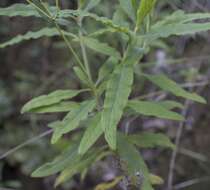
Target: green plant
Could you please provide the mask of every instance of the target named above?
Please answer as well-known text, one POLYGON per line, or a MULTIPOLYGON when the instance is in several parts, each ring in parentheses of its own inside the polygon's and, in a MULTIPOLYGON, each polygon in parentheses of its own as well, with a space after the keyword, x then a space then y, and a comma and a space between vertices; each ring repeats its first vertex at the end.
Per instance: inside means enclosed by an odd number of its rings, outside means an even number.
MULTIPOLYGON (((178 35, 193 34, 197 32, 206 31, 210 29, 210 22, 199 23, 194 21, 202 19, 210 18, 210 14, 206 13, 200 13, 186 14, 182 11, 177 11, 171 15, 155 22, 153 18, 153 10, 156 0, 141 0, 140 2, 136 0, 120 0, 112 19, 89 12, 101 2, 100 0, 79 1, 77 10, 72 10, 68 9, 64 10, 60 9, 58 0, 55 1, 56 6, 50 5, 39 0, 27 0, 28 4, 16 4, 6 8, 0 8, 0 16, 19 16, 26 17, 31 16, 44 19, 48 24, 43 26, 39 31, 30 31, 23 35, 19 35, 4 43, 0 44, 0 48, 4 48, 30 39, 37 39, 44 36, 50 37, 55 36, 60 36, 66 44, 68 49, 75 59, 74 71, 84 88, 71 90, 56 90, 55 92, 35 98, 29 102, 23 107, 21 112, 38 113, 68 112, 62 121, 56 121, 48 125, 54 130, 51 141, 53 145, 64 135, 80 127, 82 129, 75 132, 78 134, 66 150, 53 161, 44 165, 33 172, 32 176, 37 177, 42 177, 61 172, 56 181, 56 185, 63 183, 71 178, 74 174, 78 173, 85 174, 90 165, 108 155, 114 155, 120 158, 125 163, 124 175, 131 177, 133 185, 138 185, 137 173, 142 173, 144 177, 142 189, 147 190, 153 189, 152 185, 156 182, 157 177, 151 174, 137 148, 150 148, 158 146, 171 148, 175 148, 168 137, 163 134, 147 133, 142 133, 134 135, 130 134, 125 134, 117 130, 121 119, 125 116, 136 115, 143 115, 180 121, 184 119, 182 115, 173 111, 174 108, 183 108, 182 104, 169 100, 158 102, 134 99, 129 99, 134 81, 135 68, 143 56, 148 53, 155 41, 161 38, 166 38, 172 35, 178 35), (108 58, 101 66, 98 71, 97 80, 92 75, 93 71, 91 71, 86 48, 91 49, 97 53, 102 54, 108 58), (119 45, 111 46, 107 43, 99 41, 102 35, 111 34, 119 34, 119 45), (80 102, 68 101, 72 98, 84 92, 88 93, 90 97, 80 102), (99 23, 94 31, 89 32, 86 28, 86 19, 90 22, 99 23), (99 146, 94 143, 104 136, 107 144, 99 146), (79 44, 81 51, 81 55, 76 52, 72 43, 79 44), (68 26, 72 23, 72 28, 68 26)), ((140 64, 140 71, 137 73, 143 78, 150 81, 161 89, 171 93, 176 96, 202 103, 206 101, 197 94, 188 92, 173 81, 163 74, 159 75, 146 74, 140 64)))

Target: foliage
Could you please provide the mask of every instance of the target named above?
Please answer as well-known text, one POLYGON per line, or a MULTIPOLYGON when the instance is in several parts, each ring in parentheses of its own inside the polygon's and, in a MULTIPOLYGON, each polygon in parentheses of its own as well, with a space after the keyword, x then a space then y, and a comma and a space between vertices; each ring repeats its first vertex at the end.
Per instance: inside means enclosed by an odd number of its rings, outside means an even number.
MULTIPOLYGON (((21 112, 44 113, 68 112, 61 121, 55 121, 48 126, 53 129, 52 144, 56 143, 63 135, 73 131, 78 134, 78 139, 74 142, 61 154, 53 161, 42 166, 32 173, 32 177, 42 177, 61 172, 55 184, 58 185, 72 178, 75 174, 80 173, 89 168, 90 165, 103 158, 103 154, 109 151, 114 155, 120 157, 126 164, 126 168, 125 175, 131 176, 133 185, 138 186, 136 176, 137 173, 141 173, 144 177, 142 187, 143 190, 152 190, 153 181, 162 181, 156 176, 152 177, 144 160, 137 148, 152 148, 160 146, 170 148, 175 148, 168 137, 163 134, 143 133, 135 135, 129 134, 122 134, 120 131, 120 122, 129 110, 132 114, 150 116, 166 119, 175 120, 184 120, 183 116, 172 110, 175 108, 183 108, 183 105, 178 102, 168 100, 160 102, 155 102, 147 100, 143 101, 132 99, 131 93, 134 83, 134 71, 135 65, 139 63, 154 41, 174 35, 183 35, 210 30, 210 22, 197 23, 196 20, 209 18, 210 14, 206 13, 194 13, 187 14, 181 11, 179 11, 154 23, 152 15, 156 0, 142 0, 139 4, 138 1, 119 0, 119 6, 112 19, 98 15, 90 11, 102 2, 100 0, 80 1, 77 11, 68 9, 61 10, 57 0, 55 7, 38 0, 27 0, 28 4, 16 4, 10 7, 4 8, 0 8, 0 15, 9 17, 18 16, 27 17, 32 16, 39 19, 43 18, 47 23, 34 33, 30 31, 25 34, 17 36, 6 42, 0 44, 0 48, 4 48, 8 46, 17 44, 26 40, 36 39, 44 37, 60 36, 66 44, 68 49, 75 59, 75 64, 74 71, 84 88, 71 90, 57 90, 46 95, 34 98, 23 107, 21 112), (90 52, 108 59, 100 66, 98 72, 98 79, 94 78, 93 73, 89 64, 86 47, 93 51, 90 52), (120 39, 120 43, 109 44, 101 41, 101 36, 106 36, 108 33, 112 35, 117 34, 120 39), (86 20, 100 23, 95 31, 86 30, 86 20), (86 92, 89 98, 78 101, 70 100, 82 92, 86 92), (101 147, 97 146, 96 141, 103 138, 104 135, 107 145, 101 147), (81 48, 81 56, 74 50, 73 43, 79 44, 81 48), (70 22, 74 23, 74 29, 68 26, 70 22), (116 22, 116 18, 121 19, 121 22, 116 22), (119 15, 121 9, 123 17, 119 15), (130 19, 131 23, 126 22, 130 19), (122 44, 123 48, 118 44, 122 44)), ((165 91, 169 92, 176 96, 202 103, 207 103, 204 99, 197 94, 186 91, 176 83, 163 74, 159 75, 149 74, 145 74, 142 67, 140 75, 165 91)))

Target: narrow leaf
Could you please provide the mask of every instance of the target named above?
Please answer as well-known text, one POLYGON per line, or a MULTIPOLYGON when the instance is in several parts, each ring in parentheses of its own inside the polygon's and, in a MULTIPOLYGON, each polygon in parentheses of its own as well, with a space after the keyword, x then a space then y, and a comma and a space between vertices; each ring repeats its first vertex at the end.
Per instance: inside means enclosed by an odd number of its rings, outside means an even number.
POLYGON ((166 101, 157 102, 158 104, 164 107, 169 110, 171 110, 175 108, 178 108, 182 109, 185 107, 180 103, 175 101, 165 100, 166 101))
POLYGON ((115 68, 113 73, 107 85, 106 98, 105 96, 104 108, 102 113, 101 124, 104 130, 106 139, 112 149, 116 149, 116 135, 117 125, 123 113, 123 110, 127 103, 128 99, 128 97, 131 91, 131 87, 133 80, 133 66, 128 65, 124 64, 120 64, 115 68))
POLYGON ((27 4, 17 3, 18 4, 14 4, 8 7, 2 8, 1 6, 0 11, 0 16, 7 16, 11 17, 18 16, 26 17, 31 16, 40 17, 40 16, 36 10, 33 6, 27 4))
POLYGON ((82 40, 85 45, 91 49, 97 52, 107 55, 115 57, 119 59, 121 58, 119 57, 121 57, 119 52, 115 49, 107 44, 103 42, 101 42, 96 39, 87 37, 83 37, 82 40))
POLYGON ((155 4, 156 0, 141 0, 139 8, 137 12, 137 28, 139 28, 142 23, 147 15, 150 13, 155 4))
POLYGON ((127 166, 127 170, 128 174, 133 180, 134 181, 139 180, 135 178, 137 173, 143 174, 144 178, 143 182, 142 189, 149 190, 153 190, 152 186, 150 182, 149 175, 149 171, 146 164, 145 164, 144 160, 138 151, 133 145, 129 143, 124 135, 120 134, 117 137, 117 151, 121 159, 121 160, 125 162, 127 166))
POLYGON ((158 133, 144 132, 144 133, 132 135, 127 136, 127 139, 133 144, 141 148, 149 148, 162 147, 171 148, 175 148, 175 146, 167 136, 163 134, 158 133))
POLYGON ((61 171, 67 167, 67 166, 69 167, 75 164, 81 157, 78 153, 78 146, 79 145, 76 144, 72 145, 65 151, 53 161, 49 163, 47 163, 42 166, 36 170, 32 173, 32 177, 43 177, 47 176, 52 175, 61 171))
POLYGON ((104 104, 104 108, 102 112, 101 124, 103 129, 105 133, 105 138, 109 145, 112 149, 116 149, 116 137, 117 125, 121 118, 123 113, 123 111, 126 105, 131 91, 131 87, 133 82, 133 68, 136 63, 138 63, 139 59, 143 56, 141 49, 140 50, 137 46, 136 48, 136 42, 135 38, 134 38, 129 46, 124 59, 121 64, 117 65, 114 70, 111 77, 107 84, 107 85, 104 104))
POLYGON ((68 114, 67 114, 62 122, 63 122, 62 133, 64 134, 69 132, 73 130, 79 126, 80 121, 85 120, 88 116, 89 113, 94 109, 96 104, 95 100, 88 100, 80 104, 80 106, 76 109, 72 111, 68 114))
POLYGON ((135 111, 136 112, 140 114, 142 114, 148 116, 154 116, 159 118, 175 120, 181 121, 185 118, 179 114, 175 112, 169 110, 165 107, 160 105, 160 104, 154 102, 146 101, 140 101, 132 100, 128 102, 128 107, 135 111))
POLYGON ((88 85, 90 82, 86 74, 87 73, 84 73, 80 67, 75 66, 74 68, 73 66, 73 69, 75 73, 80 80, 83 84, 88 85))
POLYGON ((170 92, 176 96, 181 97, 195 101, 201 103, 206 103, 206 100, 200 96, 194 93, 191 93, 185 90, 177 84, 177 83, 170 79, 166 76, 162 74, 160 75, 144 75, 145 77, 153 83, 158 86, 165 91, 166 91, 170 92))
POLYGON ((210 30, 210 23, 189 23, 185 24, 170 24, 158 27, 151 29, 151 31, 143 37, 146 39, 150 42, 159 38, 166 38, 172 35, 176 35, 176 36, 194 34, 200 32, 204 32, 210 30))
POLYGON ((62 136, 63 135, 62 130, 63 125, 62 127, 62 121, 56 121, 52 123, 51 123, 48 125, 49 127, 54 129, 53 134, 51 140, 51 144, 55 144, 62 136))
POLYGON ((33 99, 23 106, 21 113, 29 112, 39 108, 44 107, 51 105, 53 105, 59 103, 63 100, 66 100, 72 98, 76 96, 80 93, 85 91, 87 90, 57 90, 47 95, 43 95, 33 99))
POLYGON ((92 120, 87 127, 87 128, 84 134, 79 147, 79 154, 85 154, 87 150, 91 147, 102 134, 103 132, 103 130, 100 124, 101 114, 97 114, 92 120))
POLYGON ((31 110, 30 112, 33 113, 48 113, 63 112, 68 112, 72 110, 74 110, 74 109, 79 107, 79 104, 75 102, 69 101, 63 101, 65 102, 61 102, 47 106, 39 107, 31 110))
POLYGON ((90 152, 81 159, 76 161, 74 165, 71 165, 63 170, 56 180, 55 184, 55 188, 56 187, 62 183, 66 182, 66 181, 71 179, 75 174, 80 173, 85 169, 91 165, 95 160, 100 153, 101 151, 96 149, 96 150, 90 152))
MULTIPOLYGON (((5 47, 17 44, 21 42, 33 39, 37 39, 43 37, 49 37, 58 36, 60 35, 56 28, 50 28, 47 27, 43 28, 39 29, 41 30, 35 31, 30 31, 22 35, 18 35, 7 41, 0 44, 0 48, 5 48, 5 47)), ((63 31, 65 35, 70 36, 74 38, 75 38, 75 35, 69 32, 67 32, 63 31)))

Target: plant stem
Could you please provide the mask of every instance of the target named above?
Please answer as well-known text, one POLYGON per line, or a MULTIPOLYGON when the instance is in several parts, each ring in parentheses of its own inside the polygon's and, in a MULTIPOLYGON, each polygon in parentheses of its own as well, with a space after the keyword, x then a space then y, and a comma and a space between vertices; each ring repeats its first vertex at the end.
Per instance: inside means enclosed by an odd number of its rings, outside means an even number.
POLYGON ((84 45, 82 37, 83 39, 82 29, 81 31, 82 23, 82 18, 80 18, 78 22, 80 28, 79 31, 79 37, 81 49, 84 63, 87 73, 88 77, 89 78, 91 82, 93 82, 92 79, 92 78, 89 65, 87 56, 86 47, 84 45))
POLYGON ((86 73, 87 73, 85 68, 77 54, 74 50, 69 41, 58 24, 55 22, 54 22, 57 29, 63 39, 67 46, 69 50, 73 55, 81 69, 86 73))

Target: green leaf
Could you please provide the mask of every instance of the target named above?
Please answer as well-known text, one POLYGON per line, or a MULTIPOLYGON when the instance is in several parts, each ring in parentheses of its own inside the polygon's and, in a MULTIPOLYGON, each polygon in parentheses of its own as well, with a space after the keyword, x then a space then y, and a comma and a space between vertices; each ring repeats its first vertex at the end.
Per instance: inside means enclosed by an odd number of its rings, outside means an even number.
POLYGON ((201 103, 206 103, 206 100, 200 96, 194 93, 191 93, 185 90, 181 87, 175 82, 170 79, 166 76, 162 74, 160 75, 152 75, 144 74, 145 77, 153 83, 158 86, 163 90, 169 92, 170 92, 176 96, 188 99, 201 103))
POLYGON ((85 45, 91 49, 97 52, 107 55, 115 57, 119 59, 121 58, 120 53, 115 49, 107 44, 103 42, 101 42, 96 39, 87 37, 83 37, 82 40, 85 45))
POLYGON ((181 10, 178 10, 176 11, 172 14, 168 16, 164 17, 165 18, 155 23, 152 27, 153 28, 154 28, 170 24, 184 24, 194 21, 203 19, 207 19, 210 18, 210 13, 185 13, 185 12, 181 10))
POLYGON ((100 67, 97 81, 100 82, 103 80, 108 78, 117 64, 118 63, 118 59, 114 57, 109 57, 111 58, 108 58, 106 62, 100 67))
POLYGON ((62 122, 62 123, 59 124, 54 132, 56 133, 54 134, 56 138, 53 139, 56 139, 52 142, 56 143, 59 140, 62 135, 72 131, 78 127, 80 122, 86 119, 87 119, 89 113, 94 109, 96 104, 95 100, 88 100, 82 103, 81 103, 79 107, 73 110, 65 116, 65 117, 62 122))
POLYGON ((56 121, 47 125, 49 126, 47 127, 53 128, 54 132, 53 130, 53 134, 51 140, 51 144, 55 144, 62 136, 63 135, 62 130, 62 121, 56 121))
POLYGON ((132 100, 128 102, 128 107, 135 111, 136 112, 140 114, 142 114, 148 116, 154 116, 159 118, 175 120, 181 121, 184 120, 183 116, 175 112, 169 110, 165 107, 155 102, 147 101, 142 101, 132 100))
POLYGON ((159 133, 144 132, 140 134, 128 135, 127 138, 131 143, 136 145, 137 146, 141 148, 151 148, 160 147, 173 148, 171 149, 175 148, 175 146, 167 136, 163 134, 159 133))
POLYGON ((133 67, 139 60, 139 59, 142 55, 141 51, 139 51, 139 49, 135 47, 133 43, 131 44, 134 46, 130 46, 124 59, 121 64, 117 65, 114 70, 107 85, 104 104, 104 108, 102 112, 101 124, 103 129, 105 133, 105 138, 109 145, 112 149, 116 149, 116 137, 117 125, 121 118, 123 113, 123 111, 126 105, 131 91, 131 87, 133 82, 133 67))
POLYGON ((164 107, 169 110, 171 110, 175 108, 178 108, 183 109, 184 107, 181 103, 174 101, 167 100, 165 101, 157 102, 158 104, 164 107))
POLYGON ((39 107, 31 110, 30 112, 33 113, 48 113, 63 112, 68 112, 72 110, 74 110, 74 109, 79 107, 79 104, 75 102, 69 101, 63 101, 65 102, 61 102, 47 106, 39 107))
POLYGON ((43 37, 48 37, 57 36, 59 35, 58 31, 54 28, 43 28, 39 30, 34 32, 30 31, 25 34, 21 35, 18 35, 8 41, 4 42, 5 43, 0 44, 0 48, 5 48, 5 47, 17 44, 23 41, 34 39, 37 39, 43 37))
POLYGON ((133 82, 133 67, 129 65, 123 64, 119 64, 121 65, 116 66, 112 75, 109 82, 108 81, 105 99, 103 112, 102 113, 101 124, 103 127, 105 133, 105 137, 108 143, 112 149, 116 149, 116 135, 117 125, 123 113, 123 110, 127 103, 129 94, 130 94, 131 90, 131 86, 133 82))
POLYGON ((36 170, 32 173, 32 177, 43 177, 47 176, 52 175, 59 172, 63 170, 67 167, 74 166, 74 165, 81 157, 78 153, 78 144, 73 144, 75 145, 72 145, 65 151, 55 159, 52 162, 48 163, 45 164, 36 170))
POLYGON ((71 10, 67 9, 69 10, 64 10, 60 11, 59 16, 59 18, 66 18, 70 17, 70 18, 74 17, 72 18, 79 17, 88 17, 94 19, 96 21, 101 23, 102 24, 115 30, 118 32, 126 33, 127 34, 131 33, 131 30, 130 32, 129 28, 122 26, 118 24, 115 24, 112 20, 107 18, 108 17, 101 17, 95 14, 80 10, 71 10))
POLYGON ((152 185, 160 185, 164 184, 164 180, 160 177, 156 175, 152 174, 150 174, 150 181, 152 185))
POLYGON ((141 2, 139 8, 137 12, 137 23, 136 25, 138 29, 143 22, 145 18, 151 11, 155 4, 156 0, 141 0, 141 2))
POLYGON ((82 89, 84 90, 58 90, 51 93, 47 95, 43 95, 35 98, 30 101, 26 104, 24 105, 21 111, 21 113, 29 112, 34 110, 35 109, 39 109, 39 108, 48 106, 53 105, 59 103, 63 100, 69 99, 74 97, 78 95, 79 93, 87 91, 87 90, 82 89))
POLYGON ((88 86, 89 83, 90 85, 90 82, 86 74, 87 73, 84 73, 80 67, 75 66, 74 68, 73 66, 73 69, 75 73, 82 83, 88 86))
POLYGON ((0 16, 6 16, 10 17, 19 16, 26 17, 31 16, 40 17, 40 16, 36 10, 33 6, 27 4, 17 3, 18 4, 14 4, 8 7, 2 8, 0 8, 0 16))
POLYGON ((194 34, 200 32, 202 32, 210 30, 210 23, 189 23, 185 24, 170 24, 158 27, 151 29, 152 30, 143 37, 143 38, 147 39, 150 42, 159 38, 166 38, 172 35, 176 35, 178 36, 183 35, 194 34))
POLYGON ((81 141, 79 148, 79 154, 85 154, 87 151, 96 141, 103 133, 103 130, 100 124, 101 115, 100 113, 96 115, 88 125, 86 130, 81 141))
POLYGON ((117 152, 119 155, 121 159, 121 160, 125 162, 127 167, 126 169, 128 173, 129 176, 132 177, 134 182, 139 179, 134 179, 136 178, 136 174, 137 172, 144 175, 144 179, 142 186, 142 189, 149 190, 153 190, 152 186, 150 182, 149 173, 149 171, 146 164, 145 164, 144 160, 137 149, 132 144, 128 142, 126 137, 122 134, 118 134, 117 139, 117 152))
POLYGON ((56 180, 55 184, 55 188, 56 187, 62 183, 66 182, 66 181, 71 179, 75 174, 80 173, 85 169, 91 165, 96 159, 98 155, 101 151, 96 149, 90 152, 81 159, 77 161, 74 165, 71 165, 61 172, 61 173, 56 180))
POLYGON ((131 0, 119 0, 120 4, 120 5, 129 18, 133 20, 131 21, 134 21, 135 23, 136 18, 135 9, 133 7, 131 0))

